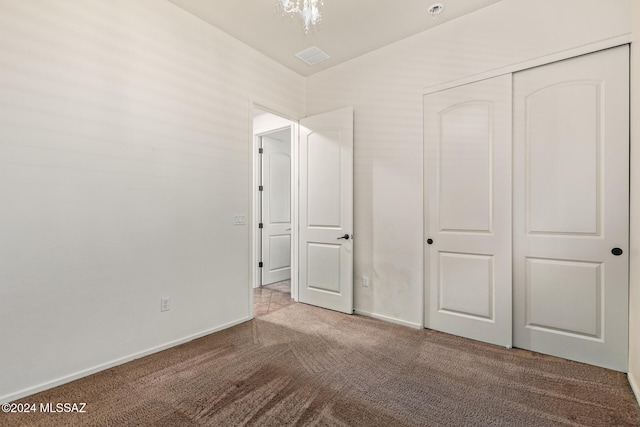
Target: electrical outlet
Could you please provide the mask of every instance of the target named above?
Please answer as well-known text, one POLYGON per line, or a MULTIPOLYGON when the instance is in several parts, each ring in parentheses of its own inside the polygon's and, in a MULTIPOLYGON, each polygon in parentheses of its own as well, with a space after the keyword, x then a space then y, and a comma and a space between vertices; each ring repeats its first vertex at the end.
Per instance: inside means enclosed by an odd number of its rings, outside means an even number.
POLYGON ((171 307, 170 306, 170 298, 168 297, 163 297, 165 298, 161 298, 161 306, 160 311, 162 312, 169 311, 171 307))
POLYGON ((368 287, 369 285, 369 278, 366 276, 362 276, 362 287, 368 287))

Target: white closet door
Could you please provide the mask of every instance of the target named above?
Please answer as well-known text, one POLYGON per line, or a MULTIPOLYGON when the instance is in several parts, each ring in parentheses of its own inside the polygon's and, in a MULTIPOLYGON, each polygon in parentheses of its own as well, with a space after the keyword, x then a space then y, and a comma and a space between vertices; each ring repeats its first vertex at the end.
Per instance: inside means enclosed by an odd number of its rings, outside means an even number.
POLYGON ((512 325, 511 176, 511 74, 424 96, 425 150, 425 229, 432 244, 427 243, 425 252, 427 308, 425 315, 425 327, 508 347, 512 345, 512 325))
POLYGON ((623 371, 627 369, 628 345, 628 275, 629 121, 628 50, 626 46, 517 73, 514 80, 514 346, 623 371))

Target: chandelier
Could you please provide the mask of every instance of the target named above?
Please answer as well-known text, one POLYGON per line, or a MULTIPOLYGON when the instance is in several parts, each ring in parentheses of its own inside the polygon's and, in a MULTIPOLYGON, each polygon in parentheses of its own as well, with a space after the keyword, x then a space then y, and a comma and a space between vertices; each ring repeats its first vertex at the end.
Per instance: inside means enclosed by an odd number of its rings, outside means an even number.
POLYGON ((308 33, 311 26, 315 26, 319 24, 321 20, 321 13, 319 9, 323 4, 323 0, 276 0, 276 9, 281 12, 283 16, 288 15, 292 16, 298 14, 302 17, 304 32, 308 33))

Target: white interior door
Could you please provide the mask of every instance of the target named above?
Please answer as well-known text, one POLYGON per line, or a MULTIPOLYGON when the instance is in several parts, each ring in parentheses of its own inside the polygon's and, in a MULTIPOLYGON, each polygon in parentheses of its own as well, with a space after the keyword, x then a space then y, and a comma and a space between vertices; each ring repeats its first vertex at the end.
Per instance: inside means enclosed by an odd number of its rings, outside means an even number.
POLYGON ((425 228, 428 240, 425 254, 426 274, 426 298, 425 327, 508 347, 512 345, 512 334, 511 169, 511 74, 424 96, 425 150, 425 228))
POLYGON ((299 298, 301 302, 351 314, 353 310, 353 123, 353 109, 349 107, 300 120, 300 148, 299 247, 299 298))
POLYGON ((266 135, 262 137, 262 183, 263 187, 262 196, 262 259, 263 263, 262 274, 262 286, 289 279, 291 275, 291 153, 291 127, 281 131, 266 135))
POLYGON ((627 370, 628 344, 628 275, 629 121, 628 50, 626 46, 517 73, 514 79, 514 346, 623 371, 627 370))

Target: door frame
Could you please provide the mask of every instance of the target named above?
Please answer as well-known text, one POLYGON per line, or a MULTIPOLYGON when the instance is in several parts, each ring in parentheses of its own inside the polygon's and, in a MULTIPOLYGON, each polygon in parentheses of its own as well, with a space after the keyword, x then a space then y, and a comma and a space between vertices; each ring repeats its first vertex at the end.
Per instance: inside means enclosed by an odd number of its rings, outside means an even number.
POLYGON ((298 171, 299 167, 298 160, 298 120, 289 115, 254 101, 249 101, 250 140, 249 144, 250 170, 249 190, 250 200, 250 213, 247 225, 251 227, 249 234, 249 301, 249 309, 250 317, 253 318, 253 289, 260 284, 261 273, 258 265, 259 259, 259 230, 257 226, 259 217, 260 201, 260 194, 258 187, 260 180, 260 160, 258 150, 262 136, 287 128, 291 128, 291 229, 291 296, 294 301, 298 301, 298 171), (257 110, 276 116, 279 122, 272 127, 257 130, 254 125, 254 115, 257 110))

